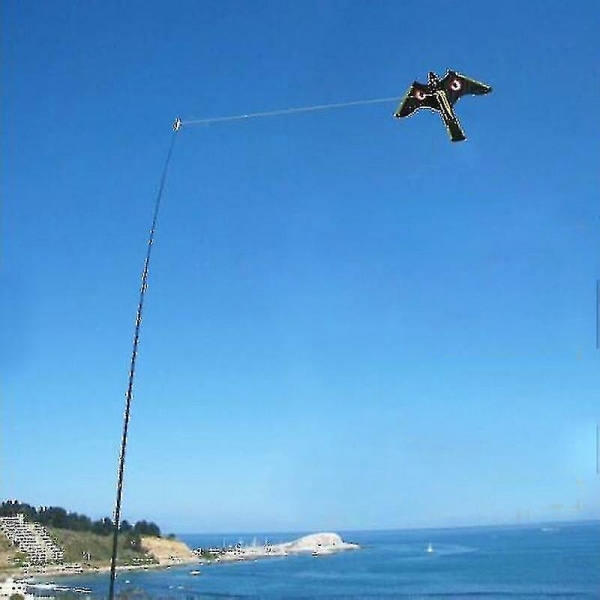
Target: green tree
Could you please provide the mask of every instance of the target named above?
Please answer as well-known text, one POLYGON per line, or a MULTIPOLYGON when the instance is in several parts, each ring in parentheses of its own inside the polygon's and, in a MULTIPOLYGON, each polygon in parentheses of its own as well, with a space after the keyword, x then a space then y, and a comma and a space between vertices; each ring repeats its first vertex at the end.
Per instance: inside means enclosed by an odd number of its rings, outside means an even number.
MULTIPOLYGON (((69 512, 61 507, 47 506, 35 507, 17 500, 5 500, 0 503, 0 516, 15 516, 19 514, 24 514, 27 520, 38 522, 46 526, 75 531, 89 531, 101 535, 110 535, 113 530, 113 521, 107 517, 94 521, 88 517, 74 512, 69 512)), ((122 533, 134 532, 138 535, 144 535, 160 537, 161 533, 157 524, 144 520, 139 521, 133 526, 128 521, 123 520, 120 527, 122 533)))
POLYGON ((15 516, 20 513, 24 514, 29 519, 34 521, 37 516, 37 510, 32 506, 21 502, 17 500, 8 500, 1 503, 0 508, 0 516, 15 516))
POLYGON ((159 537, 161 536, 160 529, 155 523, 146 521, 147 520, 142 520, 135 523, 134 528, 134 532, 140 535, 145 535, 159 537))
POLYGON ((92 527, 92 532, 101 535, 109 535, 113 530, 113 524, 111 519, 107 517, 103 518, 103 519, 93 522, 92 527))
POLYGON ((133 526, 126 520, 123 520, 120 525, 120 532, 123 533, 127 533, 133 530, 133 526))

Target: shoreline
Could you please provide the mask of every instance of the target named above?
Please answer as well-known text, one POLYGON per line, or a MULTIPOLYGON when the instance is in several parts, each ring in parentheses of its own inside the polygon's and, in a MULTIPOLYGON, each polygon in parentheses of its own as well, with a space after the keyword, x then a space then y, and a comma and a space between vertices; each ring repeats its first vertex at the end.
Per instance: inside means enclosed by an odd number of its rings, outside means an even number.
MULTIPOLYGON (((110 573, 111 566, 102 564, 104 565, 87 566, 83 565, 77 569, 66 568, 62 565, 50 565, 45 567, 43 571, 39 571, 30 573, 25 573, 20 569, 15 569, 5 570, 0 573, 0 576, 17 580, 27 581, 44 579, 50 577, 75 577, 93 575, 102 575, 110 573)), ((203 564, 199 558, 195 557, 186 560, 174 561, 168 564, 162 563, 155 563, 140 565, 120 565, 116 567, 116 572, 119 573, 123 572, 168 569, 174 567, 203 564)))
MULTIPOLYGON (((353 550, 360 549, 358 544, 344 542, 337 533, 319 533, 307 535, 289 542, 259 546, 239 546, 235 548, 218 548, 204 549, 207 554, 202 555, 202 549, 191 550, 184 542, 172 541, 166 544, 164 540, 159 541, 148 538, 144 540, 144 549, 156 562, 147 564, 121 565, 116 567, 117 573, 137 571, 168 569, 172 567, 199 566, 213 564, 250 561, 254 560, 311 554, 316 557, 353 550)), ((94 575, 104 575, 110 572, 110 564, 87 565, 77 563, 66 565, 48 565, 33 572, 23 572, 22 568, 4 570, 2 575, 18 580, 40 582, 53 578, 76 577, 94 575)))
MULTIPOLYGON (((200 560, 183 541, 147 536, 141 536, 142 551, 134 564, 121 564, 116 567, 117 572, 139 571, 183 565, 199 564, 200 560)), ((0 577, 10 577, 23 580, 42 580, 51 577, 63 577, 102 574, 110 573, 111 567, 110 558, 106 557, 96 562, 84 563, 79 562, 39 565, 30 565, 26 568, 22 567, 7 568, 0 573, 0 577)))
POLYGON ((255 560, 267 558, 283 557, 293 555, 311 554, 315 556, 322 556, 352 550, 360 549, 360 545, 346 542, 336 533, 317 533, 304 536, 293 541, 284 543, 247 546, 238 546, 234 548, 222 549, 208 549, 207 552, 213 556, 211 562, 225 562, 255 560))

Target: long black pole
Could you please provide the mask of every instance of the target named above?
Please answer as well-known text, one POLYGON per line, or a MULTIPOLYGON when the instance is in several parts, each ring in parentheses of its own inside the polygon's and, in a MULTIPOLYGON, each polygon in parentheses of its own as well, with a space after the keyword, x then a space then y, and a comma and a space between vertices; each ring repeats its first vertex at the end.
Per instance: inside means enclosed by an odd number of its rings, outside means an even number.
POLYGON ((161 200, 163 194, 168 168, 170 162, 176 136, 178 129, 174 129, 164 166, 156 199, 153 217, 147 245, 147 250, 142 271, 140 292, 135 323, 134 336, 127 387, 122 437, 118 467, 117 488, 113 526, 113 533, 109 591, 108 600, 113 600, 116 575, 116 567, 118 544, 118 536, 120 525, 121 506, 128 432, 134 383, 135 371, 145 295, 148 287, 148 278, 150 261, 161 200))

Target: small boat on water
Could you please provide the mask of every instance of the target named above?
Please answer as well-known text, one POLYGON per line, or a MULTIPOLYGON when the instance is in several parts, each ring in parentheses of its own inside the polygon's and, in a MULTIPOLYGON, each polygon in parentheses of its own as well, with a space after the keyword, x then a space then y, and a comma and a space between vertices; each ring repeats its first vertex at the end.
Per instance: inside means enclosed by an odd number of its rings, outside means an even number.
POLYGON ((426 552, 430 554, 435 552, 434 551, 433 547, 431 543, 429 543, 427 548, 426 551, 426 552))
POLYGON ((201 574, 201 571, 199 570, 195 569, 190 571, 190 575, 196 576, 201 574))

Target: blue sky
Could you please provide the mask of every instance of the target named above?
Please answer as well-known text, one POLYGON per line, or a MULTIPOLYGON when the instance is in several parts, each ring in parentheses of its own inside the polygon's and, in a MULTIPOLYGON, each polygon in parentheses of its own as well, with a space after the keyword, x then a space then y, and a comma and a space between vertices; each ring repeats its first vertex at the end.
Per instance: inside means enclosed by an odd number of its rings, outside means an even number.
POLYGON ((600 418, 600 353, 595 347, 595 283, 599 276, 600 119, 590 100, 599 96, 600 6, 595 2, 501 2, 430 2, 403 8, 396 2, 49 2, 3 2, 3 202, 0 306, 2 313, 2 496, 63 507, 99 517, 112 513, 123 403, 140 274, 152 208, 175 117, 190 119, 402 95, 413 80, 452 68, 494 86, 492 95, 462 99, 455 107, 469 140, 452 145, 437 114, 425 112, 400 122, 392 118, 394 103, 181 129, 168 178, 152 264, 132 414, 123 514, 128 519, 150 518, 169 531, 364 529, 599 517, 600 478, 595 473, 595 424, 600 418))

